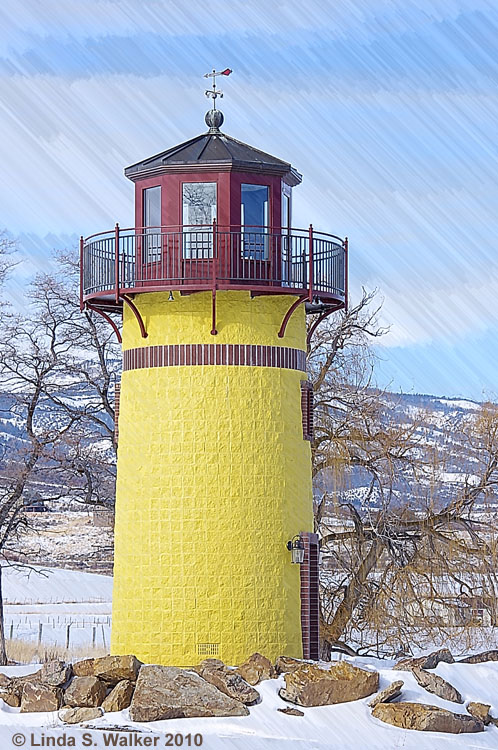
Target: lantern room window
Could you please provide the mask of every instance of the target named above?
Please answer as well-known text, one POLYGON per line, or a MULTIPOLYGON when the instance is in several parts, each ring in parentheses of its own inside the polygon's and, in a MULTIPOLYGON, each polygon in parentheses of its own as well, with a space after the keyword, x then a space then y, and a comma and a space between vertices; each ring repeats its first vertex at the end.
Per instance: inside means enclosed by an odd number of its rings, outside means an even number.
POLYGON ((291 219, 291 188, 284 183, 282 186, 282 201, 281 205, 282 209, 282 235, 290 235, 291 219))
POLYGON ((183 258, 198 259, 213 258, 213 233, 212 229, 213 221, 217 215, 217 187, 215 182, 196 182, 192 183, 183 183, 182 191, 183 213, 183 258))
POLYGON ((143 191, 143 225, 145 229, 145 262, 160 261, 161 251, 161 186, 157 186, 148 188, 143 191))
POLYGON ((241 184, 241 230, 243 235, 242 240, 242 254, 244 258, 258 260, 268 260, 268 229, 269 207, 269 188, 265 186, 252 184, 241 184))
POLYGON ((284 183, 282 184, 281 207, 282 211, 281 218, 281 232, 282 230, 281 248, 282 282, 284 286, 288 286, 288 282, 292 281, 293 263, 294 259, 290 256, 292 247, 291 240, 291 187, 284 183))

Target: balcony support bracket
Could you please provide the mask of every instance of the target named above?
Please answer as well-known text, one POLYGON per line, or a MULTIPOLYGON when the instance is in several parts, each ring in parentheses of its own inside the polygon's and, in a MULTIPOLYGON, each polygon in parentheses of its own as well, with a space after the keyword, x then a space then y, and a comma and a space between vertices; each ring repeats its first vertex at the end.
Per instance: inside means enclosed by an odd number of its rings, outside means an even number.
POLYGON ((320 314, 316 320, 311 324, 307 334, 307 347, 309 352, 312 337, 315 331, 324 319, 337 310, 337 307, 332 307, 320 314))
POLYGON ((282 323, 278 332, 278 337, 283 339, 287 325, 291 316, 298 306, 307 301, 309 295, 303 295, 298 298, 289 308, 283 319, 282 323))
POLYGON ((218 332, 216 326, 216 288, 212 288, 212 324, 211 335, 217 335, 218 332))
POLYGON ((139 311, 135 305, 127 295, 123 294, 122 297, 123 301, 127 304, 135 316, 137 320, 142 338, 147 338, 148 334, 145 327, 143 319, 139 311))
POLYGON ((119 344, 123 343, 122 342, 122 337, 120 332, 114 320, 108 315, 105 312, 94 307, 87 302, 86 304, 86 308, 102 316, 111 326, 116 336, 119 344))

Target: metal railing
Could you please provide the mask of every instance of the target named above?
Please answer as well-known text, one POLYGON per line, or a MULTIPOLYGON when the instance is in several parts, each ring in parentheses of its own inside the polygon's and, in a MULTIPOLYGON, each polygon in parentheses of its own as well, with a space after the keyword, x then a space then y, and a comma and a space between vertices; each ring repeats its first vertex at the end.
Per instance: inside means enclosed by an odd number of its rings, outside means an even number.
POLYGON ((264 292, 297 292, 342 301, 347 293, 347 240, 310 229, 285 229, 271 230, 260 227, 224 227, 214 225, 173 227, 157 227, 120 229, 118 225, 112 231, 93 235, 81 241, 81 286, 82 302, 112 295, 116 304, 127 291, 134 292, 167 289, 201 290, 220 289, 245 289, 264 292))

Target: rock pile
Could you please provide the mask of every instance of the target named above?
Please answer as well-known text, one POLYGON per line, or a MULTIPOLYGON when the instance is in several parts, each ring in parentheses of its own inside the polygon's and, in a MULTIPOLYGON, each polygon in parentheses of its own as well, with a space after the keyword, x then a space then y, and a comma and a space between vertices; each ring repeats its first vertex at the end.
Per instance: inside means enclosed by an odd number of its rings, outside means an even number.
POLYGON ((0 696, 9 706, 20 707, 21 713, 56 711, 62 708, 61 717, 67 717, 70 723, 87 720, 102 715, 103 711, 118 711, 129 707, 141 664, 134 656, 114 656, 86 660, 69 665, 61 661, 50 661, 35 673, 21 677, 10 678, 2 675, 0 679, 0 696))
MULTIPOLYGON (((35 673, 22 677, 11 678, 0 674, 0 696, 9 706, 20 707, 22 713, 59 711, 59 717, 64 723, 73 724, 100 718, 106 712, 120 711, 129 708, 132 721, 150 721, 166 718, 212 716, 243 716, 249 713, 247 706, 260 701, 259 693, 235 670, 229 668, 219 660, 205 660, 193 671, 173 667, 145 666, 133 655, 124 655, 82 660, 71 665, 58 661, 49 662, 35 673)), ((245 666, 251 679, 255 683, 274 675, 274 666, 260 655, 254 655, 245 666)))
MULTIPOLYGON (((410 702, 391 703, 401 696, 402 681, 397 681, 378 694, 369 704, 372 709, 372 715, 382 721, 401 728, 423 731, 432 731, 452 733, 484 732, 484 727, 490 724, 498 725, 498 720, 489 715, 490 705, 477 702, 467 703, 468 714, 458 714, 436 706, 410 702)), ((464 702, 460 693, 448 682, 438 675, 427 671, 436 667, 441 662, 456 663, 448 649, 441 649, 428 655, 403 659, 394 666, 394 670, 411 671, 418 684, 426 690, 445 700, 462 704, 464 702)), ((485 652, 463 659, 458 663, 469 663, 473 664, 498 660, 498 650, 485 652)))
MULTIPOLYGON (((112 656, 83 660, 70 665, 60 661, 49 662, 34 674, 10 678, 0 673, 0 696, 9 706, 20 707, 21 712, 59 712, 59 717, 65 724, 76 724, 94 720, 106 713, 128 709, 131 721, 144 722, 176 718, 247 716, 249 707, 261 701, 257 687, 263 680, 282 679, 286 685, 279 690, 280 697, 292 705, 276 709, 284 715, 299 717, 305 714, 295 706, 306 707, 330 705, 363 699, 376 693, 369 703, 373 717, 395 726, 413 730, 455 733, 480 732, 488 725, 498 723, 489 713, 490 705, 471 701, 467 706, 468 714, 458 714, 432 705, 401 701, 396 702, 401 696, 404 681, 397 680, 379 692, 379 674, 375 671, 359 668, 347 661, 335 662, 327 668, 314 663, 286 656, 279 657, 275 665, 258 652, 237 668, 231 668, 218 659, 205 659, 198 666, 186 669, 154 665, 143 665, 134 655, 112 656)), ((453 663, 454 659, 446 648, 425 656, 405 659, 395 665, 394 669, 409 670, 422 687, 446 700, 463 703, 462 696, 452 685, 436 674, 426 671, 436 667, 439 662, 453 663)), ((465 660, 485 661, 484 657, 495 660, 495 652, 487 652, 465 660)))

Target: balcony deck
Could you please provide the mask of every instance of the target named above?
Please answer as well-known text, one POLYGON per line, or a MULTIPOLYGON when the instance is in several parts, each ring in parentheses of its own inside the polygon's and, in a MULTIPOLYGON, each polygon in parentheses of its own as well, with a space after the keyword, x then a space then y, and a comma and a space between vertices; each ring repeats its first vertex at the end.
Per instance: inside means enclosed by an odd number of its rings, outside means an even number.
POLYGON ((347 239, 309 229, 286 229, 270 230, 260 227, 221 226, 213 225, 194 226, 119 228, 81 239, 80 306, 90 305, 103 312, 118 311, 126 301, 140 293, 159 291, 179 291, 183 293, 224 290, 246 290, 254 294, 291 294, 308 300, 310 312, 344 308, 347 292, 347 239))

